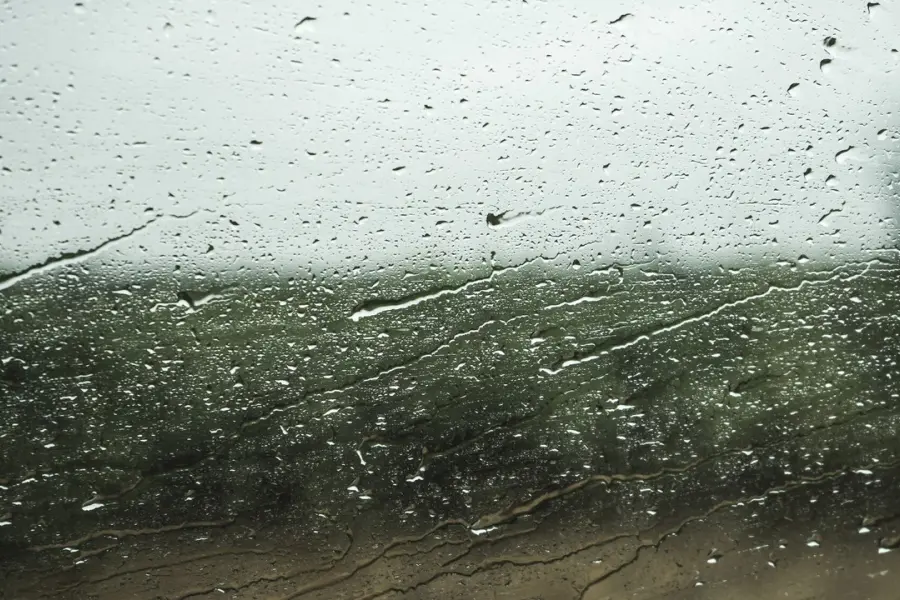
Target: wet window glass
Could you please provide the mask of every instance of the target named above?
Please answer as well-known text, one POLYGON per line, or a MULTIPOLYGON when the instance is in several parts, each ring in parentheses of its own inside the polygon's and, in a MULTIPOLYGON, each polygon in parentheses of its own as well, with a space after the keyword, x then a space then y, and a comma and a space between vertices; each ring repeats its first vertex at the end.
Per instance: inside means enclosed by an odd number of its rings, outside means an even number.
POLYGON ((900 5, 896 1, 702 2, 629 1, 289 2, 7 2, 0 9, 0 566, 5 597, 25 599, 603 599, 896 598, 900 577, 900 303, 900 5))

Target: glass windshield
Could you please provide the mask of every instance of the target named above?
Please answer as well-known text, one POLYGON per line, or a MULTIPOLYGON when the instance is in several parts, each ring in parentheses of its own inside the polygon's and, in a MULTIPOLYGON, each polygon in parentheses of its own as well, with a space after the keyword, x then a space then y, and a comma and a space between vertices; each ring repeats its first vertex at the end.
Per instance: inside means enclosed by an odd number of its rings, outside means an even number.
POLYGON ((900 536, 900 290, 897 216, 900 209, 900 6, 895 2, 590 2, 586 1, 328 2, 100 3, 6 2, 0 20, 0 503, 0 566, 11 598, 507 599, 896 598, 900 536))

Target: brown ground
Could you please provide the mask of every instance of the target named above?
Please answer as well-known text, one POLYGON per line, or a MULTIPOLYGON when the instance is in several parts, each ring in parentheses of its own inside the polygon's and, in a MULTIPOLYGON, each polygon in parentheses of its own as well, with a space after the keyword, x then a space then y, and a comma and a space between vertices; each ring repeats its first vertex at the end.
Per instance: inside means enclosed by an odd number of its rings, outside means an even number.
POLYGON ((718 500, 691 497, 680 507, 660 507, 658 514, 622 514, 603 505, 614 498, 621 502, 639 486, 586 490, 579 502, 548 501, 546 511, 522 517, 484 535, 473 535, 463 523, 410 517, 405 523, 374 508, 362 512, 346 526, 323 517, 291 527, 259 526, 238 522, 205 527, 199 524, 160 533, 139 530, 113 532, 82 542, 80 553, 56 548, 32 550, 10 558, 5 597, 18 599, 173 600, 231 598, 259 600, 390 599, 607 600, 640 599, 896 599, 900 589, 900 548, 900 516, 884 512, 895 500, 885 495, 896 489, 896 467, 872 484, 841 475, 811 483, 782 486, 781 492, 718 500))

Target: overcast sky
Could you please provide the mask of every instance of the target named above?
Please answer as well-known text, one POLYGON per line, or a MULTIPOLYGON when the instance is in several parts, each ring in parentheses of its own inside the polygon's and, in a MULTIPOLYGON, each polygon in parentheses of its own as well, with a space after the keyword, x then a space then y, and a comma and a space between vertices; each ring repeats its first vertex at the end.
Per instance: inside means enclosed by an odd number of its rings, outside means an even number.
POLYGON ((95 258, 131 271, 185 264, 202 271, 249 266, 282 271, 466 264, 490 257, 505 265, 539 255, 605 262, 638 260, 657 253, 687 266, 836 255, 850 259, 872 249, 895 244, 900 136, 900 3, 837 0, 640 2, 561 1, 373 2, 328 1, 319 5, 281 0, 201 2, 86 2, 5 2, 0 21, 0 266, 9 273, 60 254, 105 245, 95 258))

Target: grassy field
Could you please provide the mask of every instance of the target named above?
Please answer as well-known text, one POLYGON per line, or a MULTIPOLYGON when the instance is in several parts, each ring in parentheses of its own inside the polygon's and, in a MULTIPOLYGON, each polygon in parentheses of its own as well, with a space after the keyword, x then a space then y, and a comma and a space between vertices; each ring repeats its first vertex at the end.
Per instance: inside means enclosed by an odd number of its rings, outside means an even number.
MULTIPOLYGON (((860 480, 838 494, 852 500, 853 522, 899 512, 893 480, 900 460, 900 280, 894 256, 822 270, 800 265, 689 273, 665 272, 653 263, 597 270, 561 268, 540 260, 506 268, 400 276, 228 282, 186 288, 169 281, 136 280, 126 286, 72 273, 42 274, 0 294, 0 412, 0 522, 0 541, 10 564, 68 573, 108 559, 103 540, 140 538, 193 528, 233 527, 339 535, 362 517, 393 533, 428 531, 428 524, 459 520, 470 531, 516 532, 527 522, 616 521, 622 528, 660 526, 694 508, 774 493, 788 497, 802 486, 802 510, 810 510, 809 486, 848 477, 860 480)), ((836 518, 840 511, 823 499, 817 519, 836 518)))

